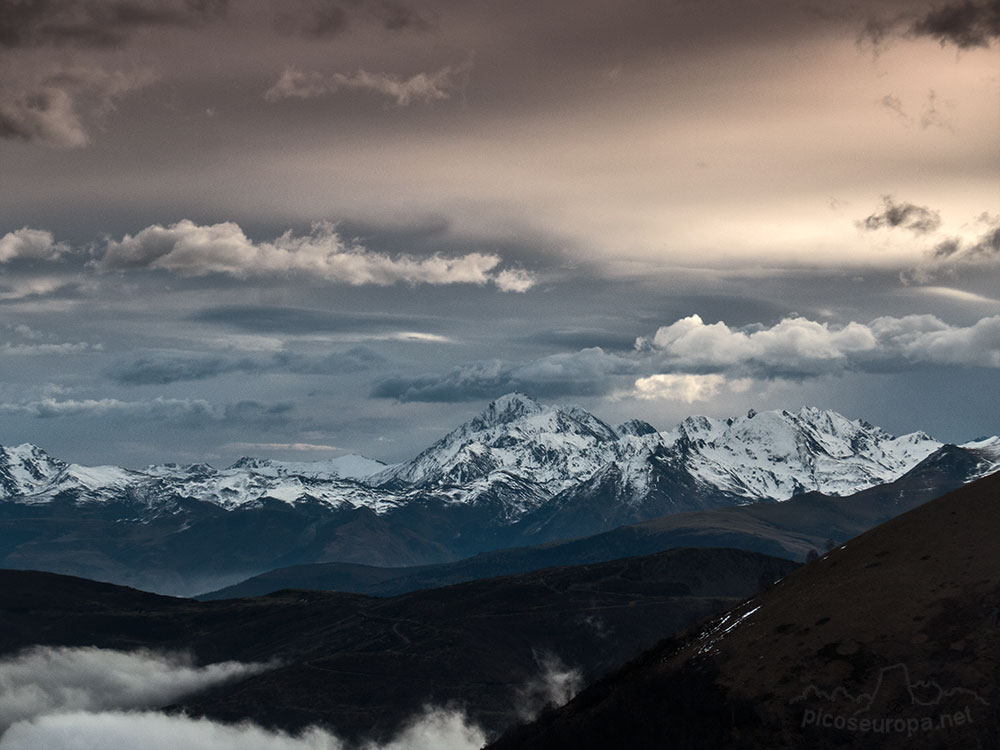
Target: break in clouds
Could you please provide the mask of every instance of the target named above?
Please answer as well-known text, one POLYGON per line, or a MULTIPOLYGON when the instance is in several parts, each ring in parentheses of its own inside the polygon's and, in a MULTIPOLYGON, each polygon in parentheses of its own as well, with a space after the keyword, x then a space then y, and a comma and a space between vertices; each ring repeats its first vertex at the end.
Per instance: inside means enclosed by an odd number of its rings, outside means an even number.
MULTIPOLYGON (((159 654, 147 651, 125 652, 95 648, 36 647, 0 661, 0 750, 71 750, 103 747, 121 750, 173 750, 179 747, 207 750, 444 750, 478 750, 488 741, 485 734, 458 709, 425 707, 388 743, 364 742, 351 746, 329 730, 313 726, 297 734, 268 730, 247 721, 230 725, 182 714, 169 715, 153 710, 205 689, 256 675, 276 665, 227 662, 196 667, 187 656, 159 654)), ((582 684, 582 675, 549 653, 536 653, 540 673, 514 694, 515 712, 528 721, 547 705, 560 705, 571 699, 582 684)))
POLYGON ((613 353, 596 347, 515 363, 496 360, 466 364, 440 374, 387 378, 376 385, 371 396, 406 401, 456 402, 480 400, 518 389, 541 396, 618 394, 645 399, 656 398, 690 403, 711 399, 724 387, 736 392, 746 391, 752 380, 803 379, 850 372, 898 372, 922 365, 1000 368, 1000 315, 982 319, 970 326, 952 326, 932 315, 877 318, 866 324, 854 322, 838 326, 801 317, 788 317, 769 327, 759 324, 734 329, 722 321, 707 324, 699 315, 692 315, 660 328, 650 337, 639 337, 632 353, 613 353))

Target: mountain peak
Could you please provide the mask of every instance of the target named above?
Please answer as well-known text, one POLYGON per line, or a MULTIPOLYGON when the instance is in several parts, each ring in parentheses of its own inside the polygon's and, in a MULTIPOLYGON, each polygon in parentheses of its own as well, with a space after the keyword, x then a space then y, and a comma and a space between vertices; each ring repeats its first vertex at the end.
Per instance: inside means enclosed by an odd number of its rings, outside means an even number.
POLYGON ((509 423, 521 418, 542 412, 543 408, 537 400, 520 392, 511 392, 492 401, 480 415, 474 421, 477 429, 509 423))
POLYGON ((631 419, 617 426, 614 430, 620 435, 629 435, 637 437, 653 434, 657 432, 656 428, 644 421, 639 419, 631 419))
POLYGON ((51 456, 36 445, 28 443, 12 447, 0 446, 0 497, 7 497, 20 494, 29 494, 46 485, 66 467, 65 463, 51 456))

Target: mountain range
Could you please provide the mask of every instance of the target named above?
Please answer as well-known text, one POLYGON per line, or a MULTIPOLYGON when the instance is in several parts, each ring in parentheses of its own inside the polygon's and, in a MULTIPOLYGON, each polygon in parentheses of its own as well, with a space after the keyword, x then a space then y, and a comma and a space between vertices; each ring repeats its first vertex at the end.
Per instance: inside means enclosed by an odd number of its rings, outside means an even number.
POLYGON ((592 535, 521 547, 494 550, 449 563, 391 568, 345 563, 314 563, 275 569, 197 598, 210 599, 257 596, 288 588, 332 590, 386 596, 489 577, 515 574, 552 566, 589 565, 631 555, 653 554, 662 550, 688 547, 741 549, 799 561, 832 547, 962 485, 967 477, 979 476, 991 464, 975 454, 957 446, 945 446, 898 479, 841 498, 812 491, 779 503, 759 503, 671 514, 592 535))
MULTIPOLYGON (((123 583, 166 593, 190 594, 215 588, 283 565, 336 562, 395 567, 444 563, 492 550, 596 534, 665 515, 760 503, 782 502, 812 492, 841 497, 896 481, 948 447, 921 432, 896 437, 868 423, 819 409, 755 412, 725 420, 694 416, 663 432, 637 419, 613 427, 577 406, 546 406, 515 392, 493 401, 481 414, 450 432, 410 461, 391 466, 356 455, 307 464, 246 457, 222 471, 205 464, 150 466, 140 470, 112 466, 90 467, 64 463, 30 444, 0 449, 0 566, 35 568, 123 583)), ((1000 439, 993 436, 959 447, 972 458, 957 481, 968 481, 1000 465, 1000 439)))

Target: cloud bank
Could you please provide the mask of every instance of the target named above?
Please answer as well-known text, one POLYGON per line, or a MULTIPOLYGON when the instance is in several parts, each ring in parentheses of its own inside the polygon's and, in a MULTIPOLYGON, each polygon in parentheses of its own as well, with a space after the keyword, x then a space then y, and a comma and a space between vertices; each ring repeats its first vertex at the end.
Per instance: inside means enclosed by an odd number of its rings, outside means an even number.
POLYGON ((24 227, 20 229, 6 233, 0 240, 0 264, 4 264, 17 259, 28 259, 52 261, 69 252, 70 248, 64 243, 56 242, 52 233, 47 231, 24 227))
MULTIPOLYGON (((272 372, 315 375, 337 375, 368 370, 384 361, 382 357, 369 348, 357 346, 342 352, 334 352, 324 355, 305 355, 282 351, 264 356, 241 356, 161 353, 140 356, 128 361, 120 361, 105 370, 105 376, 120 385, 164 385, 177 382, 202 380, 227 374, 237 373, 257 375, 272 372)), ((422 334, 411 333, 406 340, 418 340, 422 334)), ((402 339, 407 335, 400 333, 402 339)))
MULTIPOLYGON (((0 740, 0 750, 79 750, 83 748, 114 748, 118 750, 175 750, 179 748, 197 748, 201 750, 348 750, 349 746, 330 732, 313 727, 298 735, 269 731, 249 723, 229 725, 208 720, 148 712, 131 713, 113 712, 91 713, 71 713, 48 716, 15 724, 0 740)), ((360 750, 480 750, 487 739, 480 729, 468 724, 462 714, 452 711, 428 710, 393 740, 383 746, 367 742, 360 750)))
POLYGON ((627 354, 610 353, 598 347, 551 355, 527 362, 484 361, 462 365, 438 374, 407 375, 387 378, 374 385, 371 396, 401 401, 454 402, 484 400, 516 389, 542 397, 626 395, 645 400, 705 401, 724 391, 745 392, 755 380, 797 380, 856 372, 898 372, 921 366, 1000 368, 1000 316, 986 317, 970 326, 951 326, 933 315, 885 316, 866 323, 852 322, 840 326, 791 315, 770 326, 758 324, 733 329, 724 322, 706 323, 697 313, 661 327, 650 337, 637 338, 634 351, 627 354))
POLYGON ((61 399, 47 397, 42 399, 20 403, 0 403, 0 414, 24 416, 40 419, 122 417, 136 419, 148 419, 195 424, 209 422, 226 422, 240 424, 271 424, 285 421, 293 407, 288 403, 268 404, 247 400, 229 404, 215 404, 203 399, 182 399, 158 397, 154 399, 126 401, 112 398, 96 399, 61 399))
POLYGON ((613 390, 617 376, 637 373, 638 365, 632 358, 606 352, 598 346, 576 352, 555 354, 528 362, 482 361, 462 365, 440 374, 429 374, 386 378, 376 384, 370 395, 376 398, 391 398, 403 402, 459 402, 489 399, 513 391, 528 392, 541 397, 602 395, 613 390))
POLYGON ((708 325, 696 314, 660 328, 650 340, 641 339, 636 343, 639 348, 658 354, 678 368, 695 372, 743 371, 759 376, 807 376, 847 370, 872 371, 892 371, 920 363, 1000 368, 1000 316, 984 318, 969 327, 950 326, 933 315, 911 315, 900 318, 884 316, 865 324, 851 322, 841 327, 797 317, 789 317, 770 327, 731 328, 721 321, 708 325))
POLYGON ((84 47, 103 49, 119 47, 125 44, 133 34, 145 28, 162 27, 194 27, 225 17, 229 0, 117 0, 113 2, 76 2, 72 0, 37 0, 33 2, 5 2, 0 10, 0 48, 61 47, 84 47))
MULTIPOLYGON (((58 713, 153 707, 170 703, 184 695, 263 672, 273 665, 224 662, 196 668, 188 656, 159 654, 146 651, 126 652, 88 647, 76 648, 36 647, 0 661, 0 732, 21 720, 58 713)), ((36 748, 48 745, 36 744, 36 748)))
POLYGON ((981 2, 965 0, 937 7, 913 22, 909 29, 910 34, 917 37, 926 36, 937 40, 943 45, 950 43, 962 49, 981 47, 986 48, 1000 36, 1000 0, 985 0, 981 2))
MULTIPOLYGON (((178 748, 198 748, 202 750, 347 750, 348 746, 331 732, 313 727, 298 735, 266 730, 247 722, 226 725, 210 720, 144 710, 172 703, 185 696, 213 686, 255 675, 274 665, 227 662, 195 668, 187 657, 141 651, 129 653, 95 648, 61 648, 37 647, 0 662, 0 750, 79 750, 83 748, 115 748, 119 750, 174 750, 178 748)), ((393 740, 384 745, 364 744, 361 750, 479 750, 487 737, 458 711, 428 708, 409 723, 393 740)))
POLYGON ((461 283, 480 285, 492 283, 503 291, 526 291, 531 285, 529 272, 520 270, 505 272, 499 269, 502 259, 495 254, 473 253, 451 257, 436 255, 420 258, 404 255, 394 257, 371 251, 359 244, 344 241, 329 222, 316 223, 309 235, 297 236, 290 231, 273 241, 254 243, 235 222, 224 222, 212 225, 198 225, 188 219, 167 226, 153 225, 118 241, 109 240, 99 266, 102 270, 160 269, 188 277, 222 274, 241 279, 267 277, 277 274, 299 274, 355 286, 370 284, 386 287, 398 283, 439 285, 461 283))

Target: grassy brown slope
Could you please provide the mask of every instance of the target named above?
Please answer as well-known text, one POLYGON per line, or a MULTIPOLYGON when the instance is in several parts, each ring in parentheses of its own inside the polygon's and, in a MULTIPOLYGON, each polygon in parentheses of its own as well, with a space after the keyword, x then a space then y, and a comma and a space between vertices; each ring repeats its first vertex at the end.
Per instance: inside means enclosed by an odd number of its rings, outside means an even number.
POLYGON ((513 730, 492 746, 497 750, 543 748, 1000 748, 1000 699, 1000 475, 990 476, 939 498, 871 530, 719 618, 677 640, 661 644, 613 676, 588 689, 566 707, 542 717, 536 724, 513 730), (821 725, 823 715, 830 716, 830 727, 821 725))

